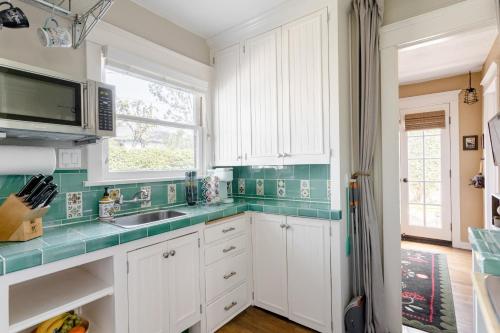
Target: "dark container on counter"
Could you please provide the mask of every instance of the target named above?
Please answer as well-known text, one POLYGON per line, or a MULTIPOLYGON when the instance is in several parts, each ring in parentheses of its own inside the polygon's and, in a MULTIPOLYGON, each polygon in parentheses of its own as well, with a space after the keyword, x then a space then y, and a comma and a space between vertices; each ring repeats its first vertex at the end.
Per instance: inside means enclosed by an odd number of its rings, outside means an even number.
POLYGON ((196 171, 189 171, 185 173, 185 178, 186 198, 187 204, 191 206, 196 205, 197 201, 197 182, 196 171))

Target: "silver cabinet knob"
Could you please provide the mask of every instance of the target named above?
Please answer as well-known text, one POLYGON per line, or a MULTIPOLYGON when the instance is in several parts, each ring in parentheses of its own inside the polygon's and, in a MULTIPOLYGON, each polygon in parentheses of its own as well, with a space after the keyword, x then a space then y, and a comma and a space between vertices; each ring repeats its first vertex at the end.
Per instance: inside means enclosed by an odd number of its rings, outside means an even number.
POLYGON ((236 303, 238 302, 234 301, 224 307, 224 310, 227 311, 228 311, 232 308, 238 304, 236 303))
POLYGON ((230 246, 230 247, 223 249, 222 252, 225 253, 229 252, 236 249, 236 247, 234 246, 230 246))
POLYGON ((168 252, 164 252, 163 255, 163 256, 166 260, 170 255, 168 252))
POLYGON ((233 272, 227 274, 222 277, 226 280, 237 274, 235 271, 231 271, 233 272))
POLYGON ((235 229, 234 227, 230 227, 225 229, 224 230, 223 228, 222 233, 225 233, 230 232, 235 230, 235 229))
POLYGON ((175 250, 171 250, 169 254, 172 256, 175 256, 176 252, 175 250))

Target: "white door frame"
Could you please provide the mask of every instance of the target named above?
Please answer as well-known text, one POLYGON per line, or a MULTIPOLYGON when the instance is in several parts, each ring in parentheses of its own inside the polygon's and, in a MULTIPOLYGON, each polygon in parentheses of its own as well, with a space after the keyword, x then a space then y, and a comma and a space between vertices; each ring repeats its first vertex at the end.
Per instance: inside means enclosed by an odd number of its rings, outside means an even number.
POLYGON ((499 167, 494 166, 488 129, 488 121, 492 118, 492 114, 488 113, 488 106, 486 103, 487 96, 492 93, 496 95, 497 102, 496 100, 497 109, 495 113, 500 112, 500 68, 495 60, 486 71, 480 84, 481 84, 483 92, 483 117, 482 124, 484 135, 484 160, 483 173, 485 176, 484 203, 484 228, 488 229, 492 228, 492 218, 491 195, 494 193, 498 193, 500 176, 499 171, 499 167))
POLYGON ((495 3, 491 0, 466 0, 447 7, 382 27, 380 33, 381 71, 381 100, 382 110, 381 119, 382 129, 381 133, 382 145, 382 183, 384 262, 384 278, 386 302, 385 308, 387 316, 386 321, 389 331, 393 333, 402 331, 401 301, 400 244, 400 238, 399 177, 393 177, 399 174, 399 91, 398 68, 398 49, 404 47, 470 30, 482 29, 488 26, 497 26, 495 3))
POLYGON ((469 243, 461 241, 460 236, 460 164, 459 155, 461 142, 459 136, 459 96, 461 89, 447 92, 429 94, 403 98, 399 99, 399 107, 400 111, 408 109, 431 108, 440 105, 446 105, 449 110, 450 154, 450 161, 451 177, 450 181, 451 191, 451 203, 450 207, 451 211, 452 235, 452 246, 459 248, 470 249, 469 243))

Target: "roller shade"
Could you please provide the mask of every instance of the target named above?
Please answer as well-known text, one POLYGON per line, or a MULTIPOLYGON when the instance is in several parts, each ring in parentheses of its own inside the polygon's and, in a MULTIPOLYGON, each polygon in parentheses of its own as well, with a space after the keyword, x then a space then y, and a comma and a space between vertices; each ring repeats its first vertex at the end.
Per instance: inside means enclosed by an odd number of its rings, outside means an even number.
POLYGON ((446 116, 445 111, 433 111, 431 112, 427 112, 407 114, 405 116, 405 131, 416 130, 433 129, 446 127, 446 116))

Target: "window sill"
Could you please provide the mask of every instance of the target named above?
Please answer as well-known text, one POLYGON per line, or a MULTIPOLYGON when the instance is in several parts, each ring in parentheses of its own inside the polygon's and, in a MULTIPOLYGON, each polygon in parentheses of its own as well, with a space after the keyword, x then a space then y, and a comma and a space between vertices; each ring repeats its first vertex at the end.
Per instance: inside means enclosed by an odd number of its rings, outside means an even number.
MULTIPOLYGON (((184 180, 184 177, 159 177, 155 178, 139 178, 119 179, 97 180, 90 180, 84 182, 84 186, 93 186, 112 185, 127 184, 148 183, 159 182, 184 180)), ((201 179, 203 177, 197 177, 197 179, 201 179)))

